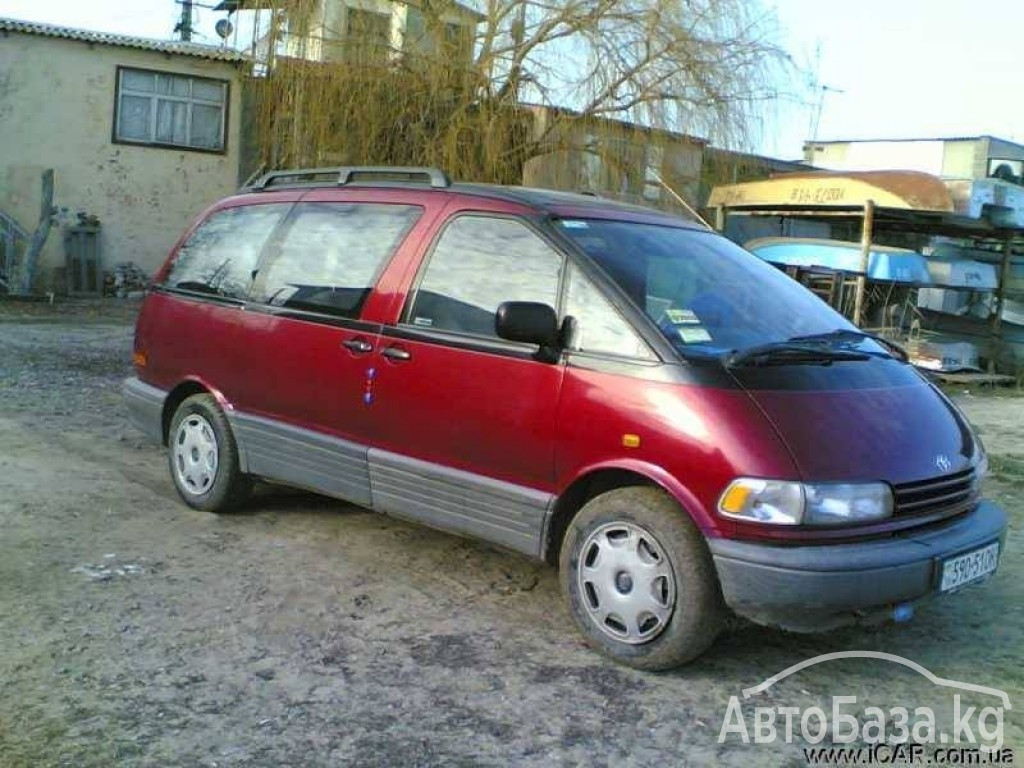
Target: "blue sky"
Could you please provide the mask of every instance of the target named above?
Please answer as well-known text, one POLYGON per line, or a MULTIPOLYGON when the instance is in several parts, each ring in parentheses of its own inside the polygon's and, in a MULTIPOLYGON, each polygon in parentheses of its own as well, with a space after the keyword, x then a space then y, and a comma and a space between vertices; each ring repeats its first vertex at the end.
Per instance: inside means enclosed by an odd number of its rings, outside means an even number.
MULTIPOLYGON (((778 14, 780 41, 801 68, 786 86, 794 98, 778 101, 766 116, 765 130, 755 149, 785 158, 799 158, 804 140, 810 139, 817 96, 808 85, 816 69, 818 82, 834 89, 826 92, 817 133, 818 139, 931 137, 988 134, 1024 143, 1024 0, 764 0, 778 14)), ((170 37, 180 10, 172 0, 0 0, 0 15, 151 37, 170 37)), ((198 8, 197 39, 217 43, 212 24, 222 15, 198 8)))
MULTIPOLYGON (((1024 138, 1024 0, 774 0, 785 45, 796 61, 811 69, 820 48, 819 82, 844 92, 826 92, 818 133, 818 139, 936 137, 988 134, 1024 143, 1024 138)), ((771 153, 799 156, 802 140, 810 138, 811 109, 797 105, 790 107, 780 106, 774 128, 768 130, 763 146, 771 153)))

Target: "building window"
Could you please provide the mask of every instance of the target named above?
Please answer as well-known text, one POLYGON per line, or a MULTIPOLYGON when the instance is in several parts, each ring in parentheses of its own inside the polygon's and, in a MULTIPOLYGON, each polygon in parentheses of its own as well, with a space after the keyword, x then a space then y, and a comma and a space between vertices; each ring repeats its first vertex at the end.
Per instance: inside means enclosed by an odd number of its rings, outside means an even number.
POLYGON ((119 68, 118 73, 114 138, 120 142, 176 147, 198 150, 223 152, 225 147, 228 83, 220 80, 125 68, 119 68))
POLYGON ((363 65, 380 65, 388 62, 391 45, 391 15, 385 13, 349 7, 347 11, 348 17, 347 43, 348 49, 348 59, 351 63, 363 65))

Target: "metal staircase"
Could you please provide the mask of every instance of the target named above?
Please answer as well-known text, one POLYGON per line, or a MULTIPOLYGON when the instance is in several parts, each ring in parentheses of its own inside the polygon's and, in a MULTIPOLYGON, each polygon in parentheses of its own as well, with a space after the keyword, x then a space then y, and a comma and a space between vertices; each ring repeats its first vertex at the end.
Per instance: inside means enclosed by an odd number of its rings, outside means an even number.
POLYGON ((20 272, 25 263, 30 244, 31 236, 10 216, 0 209, 0 293, 19 293, 23 282, 20 272))

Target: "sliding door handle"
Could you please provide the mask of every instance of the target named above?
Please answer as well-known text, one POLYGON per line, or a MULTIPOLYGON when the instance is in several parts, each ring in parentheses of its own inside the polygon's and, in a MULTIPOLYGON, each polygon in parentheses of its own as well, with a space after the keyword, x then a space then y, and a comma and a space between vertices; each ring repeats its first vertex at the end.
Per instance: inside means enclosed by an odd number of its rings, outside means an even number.
POLYGON ((360 337, 356 337, 341 342, 341 346, 345 347, 355 354, 363 354, 368 353, 373 350, 373 346, 367 339, 360 337))
POLYGON ((393 361, 407 361, 411 359, 412 355, 408 350, 398 346, 390 346, 381 351, 381 355, 393 361))

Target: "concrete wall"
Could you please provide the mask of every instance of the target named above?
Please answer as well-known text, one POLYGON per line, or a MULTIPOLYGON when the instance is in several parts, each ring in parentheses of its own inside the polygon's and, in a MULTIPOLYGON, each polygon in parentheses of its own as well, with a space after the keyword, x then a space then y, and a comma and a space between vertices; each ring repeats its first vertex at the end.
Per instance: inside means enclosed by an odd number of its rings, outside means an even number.
POLYGON ((240 147, 240 83, 238 71, 233 63, 18 33, 0 36, 0 209, 15 217, 28 232, 35 230, 40 214, 40 175, 45 168, 55 169, 55 205, 61 209, 59 225, 53 227, 39 266, 37 291, 52 287, 53 268, 64 264, 63 223, 71 223, 79 210, 97 216, 102 224, 101 245, 105 267, 131 260, 152 275, 185 227, 207 205, 237 189, 240 147), (112 142, 117 66, 121 65, 231 81, 226 154, 119 144, 112 142))
POLYGON ((973 140, 969 141, 945 141, 942 169, 939 175, 944 178, 953 179, 967 179, 984 177, 984 152, 980 141, 973 140))

